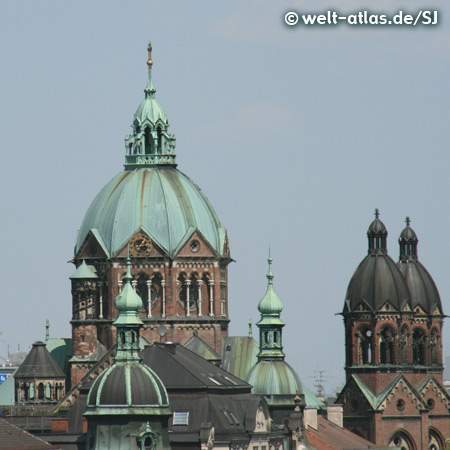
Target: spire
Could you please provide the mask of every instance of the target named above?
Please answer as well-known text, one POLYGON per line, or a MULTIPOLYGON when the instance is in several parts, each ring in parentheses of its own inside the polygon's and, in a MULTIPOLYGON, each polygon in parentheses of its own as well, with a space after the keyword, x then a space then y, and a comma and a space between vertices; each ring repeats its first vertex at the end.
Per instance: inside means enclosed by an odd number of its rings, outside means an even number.
POLYGON ((407 216, 405 220, 406 226, 402 231, 399 237, 400 255, 400 260, 418 260, 417 248, 418 240, 417 236, 413 229, 410 227, 411 219, 407 216))
POLYGON ((116 362, 140 362, 139 349, 139 339, 140 329, 143 323, 139 317, 138 312, 142 307, 142 300, 132 287, 131 282, 133 278, 131 274, 131 263, 129 255, 127 258, 127 267, 126 274, 124 278, 125 284, 121 292, 115 299, 115 305, 119 313, 117 318, 113 324, 117 329, 117 353, 115 359, 116 362))
POLYGON ((388 234, 385 226, 379 218, 380 212, 378 208, 376 208, 374 214, 375 218, 370 225, 368 229, 367 233, 369 244, 369 248, 368 250, 369 254, 387 254, 387 236, 388 234))
POLYGON ((282 351, 282 329, 285 324, 280 317, 281 312, 283 309, 283 303, 275 292, 273 286, 272 259, 269 252, 268 265, 268 272, 266 276, 268 281, 266 293, 258 305, 258 309, 261 314, 261 319, 257 324, 260 336, 260 351, 258 355, 258 360, 284 360, 284 354, 282 351))
POLYGON ((152 72, 153 61, 152 58, 152 46, 150 41, 147 48, 148 54, 147 63, 148 71, 147 84, 144 91, 145 95, 144 99, 139 106, 134 116, 132 126, 133 130, 132 134, 126 137, 125 142, 126 149, 125 164, 126 170, 133 170, 143 167, 152 167, 156 165, 176 166, 176 163, 174 151, 176 142, 175 136, 168 133, 169 123, 165 112, 161 105, 155 96, 156 90, 153 85, 152 72))
POLYGON ((148 58, 147 62, 148 70, 148 77, 146 89, 144 90, 145 94, 145 98, 154 97, 155 97, 156 90, 155 89, 153 85, 152 76, 152 67, 153 63, 151 55, 152 50, 152 46, 150 41, 147 48, 148 52, 148 58))

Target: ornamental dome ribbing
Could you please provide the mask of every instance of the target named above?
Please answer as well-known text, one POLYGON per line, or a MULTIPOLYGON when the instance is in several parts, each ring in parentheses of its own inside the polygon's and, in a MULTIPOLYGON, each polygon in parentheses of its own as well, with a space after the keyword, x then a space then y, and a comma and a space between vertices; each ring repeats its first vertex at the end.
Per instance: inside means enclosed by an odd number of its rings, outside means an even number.
POLYGON ((298 375, 294 369, 289 364, 282 360, 276 361, 263 361, 258 362, 251 370, 247 376, 246 381, 253 386, 252 390, 252 394, 257 395, 262 395, 267 397, 275 395, 294 395, 303 393, 302 384, 298 375))
POLYGON ((226 231, 221 226, 219 219, 210 203, 199 187, 184 174, 176 169, 175 137, 167 132, 169 126, 166 114, 155 96, 151 72, 151 60, 149 55, 149 75, 144 99, 138 107, 132 123, 132 134, 125 139, 125 171, 118 174, 99 192, 87 211, 79 231, 75 248, 75 256, 79 252, 90 231, 94 233, 109 257, 116 255, 135 233, 142 229, 169 256, 175 255, 179 247, 195 230, 199 231, 217 253, 221 256, 225 253, 225 241, 226 231))
POLYGON ((89 392, 87 403, 87 408, 95 408, 96 414, 104 414, 104 411, 109 410, 108 414, 153 414, 157 415, 164 414, 170 414, 168 396, 165 388, 158 376, 145 364, 115 364, 101 373, 94 382, 89 392))

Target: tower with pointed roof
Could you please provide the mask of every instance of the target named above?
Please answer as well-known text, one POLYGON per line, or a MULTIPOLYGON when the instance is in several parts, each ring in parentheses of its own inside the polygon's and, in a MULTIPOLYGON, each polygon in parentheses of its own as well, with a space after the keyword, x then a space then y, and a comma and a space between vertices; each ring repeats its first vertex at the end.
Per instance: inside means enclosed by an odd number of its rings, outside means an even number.
POLYGON ((150 342, 164 340, 184 343, 195 333, 216 351, 220 351, 222 340, 228 333, 228 281, 227 268, 230 258, 227 234, 211 204, 198 186, 177 168, 174 136, 168 132, 169 124, 166 113, 157 99, 152 76, 153 63, 151 44, 148 50, 148 77, 143 99, 134 115, 131 134, 125 138, 125 169, 112 179, 98 194, 87 211, 78 233, 73 261, 77 269, 72 278, 73 311, 72 324, 73 334, 72 383, 76 383, 103 358, 106 352, 114 343, 114 328, 112 324, 118 313, 112 300, 120 293, 124 283, 126 254, 129 247, 131 256, 132 288, 142 297, 143 305, 138 314, 143 323, 142 335, 150 342))
POLYGON ((268 403, 272 418, 277 424, 281 424, 289 420, 289 416, 294 410, 296 404, 294 400, 298 395, 302 400, 302 407, 304 407, 304 400, 302 384, 297 373, 285 360, 282 343, 282 330, 285 324, 281 319, 281 313, 283 309, 283 303, 276 293, 273 286, 272 260, 269 256, 268 261, 269 268, 266 276, 268 281, 266 293, 257 306, 262 318, 258 321, 260 349, 257 362, 247 375, 246 381, 253 386, 252 394, 264 396, 268 403))
POLYGON ((375 217, 367 232, 369 248, 368 254, 358 266, 349 283, 342 313, 345 327, 346 362, 345 366, 347 382, 337 400, 344 405, 344 426, 379 445, 395 445, 408 450, 423 448, 443 449, 444 441, 450 437, 450 398, 443 386, 442 345, 441 339, 443 315, 439 293, 431 276, 418 259, 417 247, 418 238, 406 217, 406 225, 399 237, 400 257, 397 264, 389 257, 387 247, 387 231, 376 209, 375 217))
POLYGON ((113 324, 117 330, 116 337, 117 350, 113 365, 101 373, 94 381, 88 395, 86 416, 88 424, 87 450, 96 450, 116 448, 165 450, 170 449, 168 433, 168 421, 171 415, 167 392, 161 380, 152 369, 143 363, 139 351, 139 342, 140 330, 143 324, 138 312, 142 305, 142 300, 132 287, 131 263, 128 257, 124 288, 114 301, 119 314, 113 324))

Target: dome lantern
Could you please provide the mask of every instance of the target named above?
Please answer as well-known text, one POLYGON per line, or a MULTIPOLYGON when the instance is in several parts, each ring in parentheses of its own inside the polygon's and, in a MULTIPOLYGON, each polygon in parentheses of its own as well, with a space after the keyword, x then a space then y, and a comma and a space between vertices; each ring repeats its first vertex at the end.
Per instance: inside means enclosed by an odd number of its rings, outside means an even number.
POLYGON ((399 238, 400 252, 400 259, 402 260, 411 259, 418 260, 417 249, 418 239, 416 234, 410 226, 411 221, 409 217, 406 217, 405 222, 406 222, 406 226, 401 233, 399 238))
POLYGON ((387 254, 387 238, 388 234, 385 226, 379 218, 380 213, 377 207, 374 214, 375 216, 375 220, 373 220, 368 229, 367 233, 369 244, 368 254, 380 253, 387 254))
POLYGON ((147 62, 148 70, 148 76, 146 88, 144 89, 145 97, 139 106, 134 116, 132 127, 133 133, 125 139, 126 152, 125 161, 125 170, 134 170, 140 167, 149 167, 157 165, 176 166, 176 156, 174 152, 176 141, 175 136, 168 133, 169 123, 165 112, 161 105, 155 96, 156 91, 153 84, 152 75, 152 69, 153 63, 151 54, 152 50, 151 42, 148 45, 148 58, 147 62))
POLYGON ((258 355, 258 360, 284 360, 284 354, 282 350, 282 329, 285 324, 280 318, 281 311, 283 310, 283 304, 273 288, 273 275, 271 267, 272 263, 272 259, 269 255, 268 262, 269 266, 267 275, 268 283, 266 293, 258 305, 258 309, 261 314, 261 320, 257 323, 260 333, 260 351, 258 355))

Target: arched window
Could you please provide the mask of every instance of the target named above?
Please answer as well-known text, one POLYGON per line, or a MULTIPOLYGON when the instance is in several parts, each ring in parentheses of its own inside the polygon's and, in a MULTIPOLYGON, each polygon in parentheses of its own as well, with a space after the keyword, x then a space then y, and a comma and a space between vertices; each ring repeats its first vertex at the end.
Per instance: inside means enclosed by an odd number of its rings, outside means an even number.
POLYGON ((439 339, 438 332, 436 328, 433 328, 430 335, 430 340, 431 360, 431 364, 436 365, 439 363, 439 339))
POLYGON ((49 382, 47 382, 45 388, 45 398, 49 400, 51 399, 51 386, 49 382))
POLYGON ((442 450, 445 448, 444 445, 444 441, 442 437, 438 431, 430 427, 429 432, 429 438, 428 449, 431 450, 442 450))
POLYGON ((146 127, 145 130, 145 154, 148 155, 152 154, 153 152, 154 143, 153 142, 153 137, 152 135, 149 127, 146 127))
POLYGON ((162 131, 160 126, 158 126, 157 129, 158 148, 158 149, 157 153, 162 154, 162 131))
POLYGON ((402 450, 415 450, 416 448, 414 442, 410 436, 405 432, 404 431, 400 431, 395 433, 393 437, 391 439, 388 445, 390 447, 394 447, 392 446, 398 447, 402 450))
POLYGON ((401 329, 400 336, 400 343, 401 363, 405 364, 409 363, 408 356, 408 351, 409 347, 408 343, 409 339, 409 331, 407 326, 403 325, 401 329))
POLYGON ((120 342, 122 346, 122 348, 125 344, 125 334, 124 332, 120 332, 120 342))
POLYGON ((38 388, 38 399, 40 400, 44 400, 44 387, 43 383, 39 383, 38 388))
POLYGON ((359 343, 359 364, 368 364, 372 363, 372 331, 367 327, 360 328, 358 333, 359 343))
POLYGON ((385 364, 390 364, 394 363, 394 333, 391 327, 384 327, 380 333, 380 342, 379 346, 380 356, 380 363, 385 364))
POLYGON ((413 331, 412 339, 413 337, 413 363, 419 365, 425 364, 425 342, 426 336, 424 331, 416 327, 413 331))

